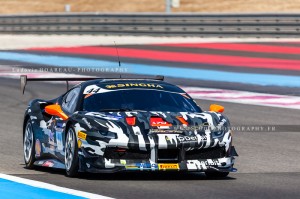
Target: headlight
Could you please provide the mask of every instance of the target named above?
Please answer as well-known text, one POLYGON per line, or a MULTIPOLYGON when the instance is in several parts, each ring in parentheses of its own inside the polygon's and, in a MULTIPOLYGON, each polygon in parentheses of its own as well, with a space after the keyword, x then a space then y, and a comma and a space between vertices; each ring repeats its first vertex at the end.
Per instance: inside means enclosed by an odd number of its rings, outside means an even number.
POLYGON ((116 133, 108 131, 107 132, 99 131, 100 137, 112 139, 117 139, 118 137, 116 133))
POLYGON ((216 132, 211 132, 212 136, 212 138, 219 138, 224 136, 224 131, 214 131, 216 132))

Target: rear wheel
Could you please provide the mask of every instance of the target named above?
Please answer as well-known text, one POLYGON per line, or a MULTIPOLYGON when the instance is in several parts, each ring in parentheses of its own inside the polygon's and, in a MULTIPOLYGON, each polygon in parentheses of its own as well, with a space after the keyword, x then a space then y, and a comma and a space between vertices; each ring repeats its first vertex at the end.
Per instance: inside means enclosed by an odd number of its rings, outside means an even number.
POLYGON ((35 159, 34 155, 35 151, 35 145, 34 134, 31 122, 31 120, 29 119, 26 124, 25 130, 24 132, 23 143, 23 147, 25 166, 26 168, 31 169, 34 167, 34 163, 35 159))
POLYGON ((70 127, 67 132, 66 140, 65 145, 65 159, 66 175, 70 177, 73 177, 77 175, 78 173, 79 164, 78 155, 78 150, 77 141, 74 128, 72 127, 70 127))
POLYGON ((211 171, 206 171, 205 174, 208 178, 213 178, 217 179, 217 178, 221 179, 219 178, 224 178, 228 176, 229 174, 229 172, 225 172, 211 171))

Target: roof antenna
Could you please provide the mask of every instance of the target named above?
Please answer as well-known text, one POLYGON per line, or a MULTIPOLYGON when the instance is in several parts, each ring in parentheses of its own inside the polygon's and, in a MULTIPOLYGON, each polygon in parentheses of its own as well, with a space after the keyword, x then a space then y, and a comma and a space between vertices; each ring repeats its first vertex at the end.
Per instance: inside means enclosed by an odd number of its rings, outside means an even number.
MULTIPOLYGON (((117 54, 119 66, 119 69, 121 67, 121 63, 120 60, 117 46, 115 40, 114 42, 117 54)), ((120 80, 121 78, 121 73, 120 75, 120 80)))

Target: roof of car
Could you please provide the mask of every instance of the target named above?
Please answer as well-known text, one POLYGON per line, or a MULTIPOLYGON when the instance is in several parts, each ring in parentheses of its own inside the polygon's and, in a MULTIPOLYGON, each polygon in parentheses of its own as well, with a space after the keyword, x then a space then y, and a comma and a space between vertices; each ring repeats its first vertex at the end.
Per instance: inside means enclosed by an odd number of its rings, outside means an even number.
POLYGON ((147 83, 155 83, 170 84, 168 83, 160 80, 148 79, 125 79, 118 78, 114 79, 102 79, 90 80, 83 83, 85 83, 91 85, 91 84, 108 83, 118 83, 133 82, 131 81, 138 82, 136 81, 147 83))

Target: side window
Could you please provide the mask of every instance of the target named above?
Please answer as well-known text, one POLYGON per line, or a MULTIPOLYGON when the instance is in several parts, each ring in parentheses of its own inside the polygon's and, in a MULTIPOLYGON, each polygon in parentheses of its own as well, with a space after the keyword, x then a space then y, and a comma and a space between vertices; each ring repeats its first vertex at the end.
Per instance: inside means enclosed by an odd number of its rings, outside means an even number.
POLYGON ((62 106, 63 110, 67 112, 68 113, 72 114, 75 110, 79 96, 80 91, 80 87, 78 87, 73 89, 63 97, 62 106))

